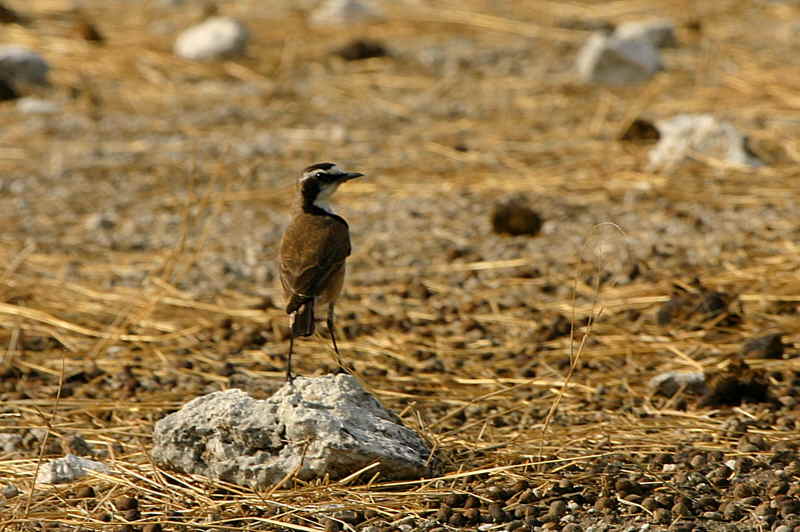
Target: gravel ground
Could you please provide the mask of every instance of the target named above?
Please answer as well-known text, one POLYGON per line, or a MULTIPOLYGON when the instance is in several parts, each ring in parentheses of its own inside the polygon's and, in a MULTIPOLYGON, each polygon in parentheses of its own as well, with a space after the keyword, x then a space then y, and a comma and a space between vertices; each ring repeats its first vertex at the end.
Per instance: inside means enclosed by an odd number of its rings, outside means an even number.
MULTIPOLYGON (((723 1, 700 5, 690 1, 531 3, 469 1, 457 9, 445 2, 389 4, 382 21, 348 27, 313 27, 306 22, 313 3, 218 2, 217 12, 245 20, 252 38, 244 58, 197 64, 171 55, 175 34, 206 16, 211 8, 188 2, 82 2, 80 11, 62 1, 3 2, 28 20, 0 26, 5 40, 37 49, 51 65, 51 87, 20 87, 21 94, 57 103, 56 113, 21 112, 15 100, 0 102, 0 251, 4 268, 0 278, 0 529, 187 530, 738 530, 800 531, 800 467, 798 422, 800 319, 800 230, 798 60, 800 10, 793 2, 723 1), (339 346, 367 387, 434 446, 437 477, 412 484, 296 482, 263 494, 153 468, 147 456, 153 423, 196 395, 236 387, 263 398, 280 386, 285 361, 287 322, 275 281, 274 256, 300 169, 324 159, 368 175, 337 193, 336 208, 350 222, 353 244, 347 288, 338 308, 339 346), (573 60, 592 30, 652 15, 673 17, 680 46, 663 52, 666 69, 644 85, 613 88, 578 83, 573 60), (739 169, 714 160, 690 161, 663 174, 647 169, 654 138, 620 140, 634 117, 654 121, 685 112, 711 113, 743 131, 765 166, 739 169), (116 473, 31 491, 38 462, 69 452, 106 462, 116 473), (705 385, 652 389, 649 379, 668 371, 703 372, 705 385), (378 56, 352 62, 337 54, 354 39, 369 39, 354 48, 378 56), (502 234, 514 214, 533 234, 502 234), (105 38, 85 40, 88 22, 105 38)), ((336 369, 325 330, 317 338, 297 343, 297 372, 312 376, 336 369)))

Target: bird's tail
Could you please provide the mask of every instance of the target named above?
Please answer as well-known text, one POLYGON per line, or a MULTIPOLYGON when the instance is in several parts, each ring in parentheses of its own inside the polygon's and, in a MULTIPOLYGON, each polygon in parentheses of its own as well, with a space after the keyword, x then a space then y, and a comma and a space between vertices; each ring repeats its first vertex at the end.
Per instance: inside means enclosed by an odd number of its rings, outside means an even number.
POLYGON ((310 336, 314 333, 315 327, 314 304, 314 299, 311 298, 299 306, 299 308, 294 312, 291 327, 291 331, 292 337, 306 336, 310 336))

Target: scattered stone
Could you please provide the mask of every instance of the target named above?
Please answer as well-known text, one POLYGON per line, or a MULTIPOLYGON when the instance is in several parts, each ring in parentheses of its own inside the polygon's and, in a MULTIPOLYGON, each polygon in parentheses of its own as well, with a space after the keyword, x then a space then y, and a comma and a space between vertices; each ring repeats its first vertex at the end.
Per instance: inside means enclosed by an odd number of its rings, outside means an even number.
POLYGON ((0 79, 0 101, 6 101, 15 99, 19 97, 18 93, 10 82, 4 79, 0 79))
POLYGON ((346 524, 355 525, 359 523, 363 520, 362 516, 357 511, 353 510, 343 510, 334 514, 335 519, 346 524))
POLYGON ((79 435, 75 435, 66 442, 66 450, 70 453, 79 456, 93 456, 94 453, 89 445, 83 437, 79 435))
POLYGON ((68 454, 65 457, 50 461, 42 466, 36 478, 36 482, 47 484, 68 483, 86 476, 88 470, 105 473, 109 473, 111 469, 103 463, 68 454))
POLYGON ((329 518, 325 518, 321 521, 324 525, 325 532, 339 532, 342 530, 342 526, 338 522, 333 519, 329 518))
POLYGON ((0 78, 10 83, 15 84, 48 85, 48 79, 49 65, 40 55, 24 47, 15 45, 0 46, 0 78))
POLYGON ((379 57, 384 57, 389 55, 387 49, 381 42, 370 39, 354 39, 344 46, 333 52, 340 57, 348 61, 353 61, 379 57))
POLYGON ((467 499, 466 494, 460 493, 451 493, 444 497, 443 504, 449 507, 454 508, 458 508, 463 507, 467 499))
POLYGON ((244 54, 249 37, 247 29, 242 23, 235 19, 227 17, 213 17, 182 32, 175 41, 174 50, 175 54, 186 59, 202 61, 236 57, 244 54))
POLYGON ((507 234, 515 236, 523 235, 534 236, 540 232, 543 222, 539 214, 528 206, 520 199, 514 199, 496 204, 491 215, 491 220, 493 232, 497 234, 507 234))
POLYGON ((12 484, 6 484, 2 490, 2 494, 6 499, 10 499, 16 497, 20 492, 18 488, 12 484))
POLYGON ((136 498, 128 496, 120 496, 113 500, 115 506, 118 511, 125 511, 134 510, 139 508, 139 502, 136 498))
POLYGON ((746 139, 732 124, 717 119, 710 114, 683 114, 656 123, 661 135, 660 141, 649 153, 650 170, 669 170, 688 160, 697 159, 717 159, 736 166, 755 167, 764 164, 748 149, 746 139))
POLYGON ((678 43, 675 34, 675 23, 670 19, 652 19, 650 20, 632 21, 621 24, 616 29, 615 36, 622 39, 630 38, 648 40, 655 48, 661 48, 676 47, 678 43))
POLYGON ((381 479, 411 479, 427 474, 430 451, 422 439, 363 389, 349 374, 316 378, 299 377, 286 384, 267 400, 256 400, 238 389, 213 393, 193 400, 180 410, 160 420, 155 426, 153 456, 157 463, 182 471, 253 487, 269 486, 292 474, 305 481, 328 476, 333 479, 347 476, 375 462, 381 463, 368 474, 381 473, 381 479))
POLYGON ((730 501, 722 507, 723 518, 728 521, 735 521, 741 518, 742 514, 741 508, 734 502, 730 501))
POLYGON ((671 512, 673 516, 686 517, 692 515, 691 511, 688 507, 684 502, 680 501, 673 506, 671 512))
POLYGON ((708 390, 700 402, 700 406, 736 406, 744 402, 765 402, 769 400, 768 391, 769 382, 764 370, 755 370, 751 368, 743 361, 732 362, 725 370, 708 376, 708 390))
POLYGON ((17 452, 22 449, 23 440, 22 435, 14 433, 0 433, 0 454, 8 454, 17 452))
POLYGON ((76 492, 76 498, 95 498, 96 494, 94 488, 91 486, 81 486, 76 492))
POLYGON ((640 118, 636 118, 626 129, 619 138, 621 141, 634 142, 650 142, 659 140, 660 134, 658 129, 653 122, 640 118))
POLYGON ((746 342, 742 348, 741 353, 743 357, 750 358, 782 359, 784 352, 784 345, 782 339, 783 333, 774 333, 752 339, 746 342))
POLYGON ((91 20, 84 18, 79 19, 74 28, 74 32, 76 36, 90 43, 100 45, 105 43, 105 37, 91 20))
POLYGON ((506 521, 507 517, 506 513, 503 509, 503 505, 498 503, 490 503, 488 507, 489 514, 493 522, 499 523, 506 521))
POLYGON ((317 26, 345 26, 375 21, 380 20, 383 16, 382 12, 378 7, 371 3, 358 0, 328 0, 318 7, 312 14, 310 18, 311 24, 317 26))
POLYGON ((566 514, 567 510, 567 504, 562 500, 555 500, 550 504, 548 513, 552 516, 557 520, 566 514))
POLYGON ((670 371, 658 375, 654 377, 649 381, 648 386, 654 393, 668 397, 674 396, 679 390, 683 390, 688 393, 698 394, 702 394, 706 392, 706 380, 704 372, 692 372, 670 371))
POLYGON ((475 523, 479 521, 481 516, 480 511, 476 506, 472 508, 468 508, 464 510, 463 516, 466 521, 470 523, 475 523))
POLYGON ((0 3, 0 23, 5 24, 18 24, 23 25, 28 23, 28 19, 9 7, 2 3, 0 3))
POLYGON ((733 297, 725 293, 708 289, 702 286, 696 279, 693 283, 696 291, 689 292, 681 290, 674 292, 670 300, 663 304, 659 309, 656 317, 659 325, 664 326, 677 322, 687 322, 691 324, 717 319, 724 313, 728 313, 730 320, 736 321, 739 316, 729 312, 729 304, 733 297))
POLYGON ((53 114, 60 111, 60 106, 54 102, 42 99, 30 97, 26 97, 18 100, 16 104, 16 107, 19 112, 27 114, 53 114))
POLYGON ((657 523, 668 523, 672 520, 672 516, 670 511, 663 508, 659 508, 653 512, 653 521, 657 523))
POLYGON ((662 63, 658 50, 647 40, 643 38, 621 38, 595 33, 590 38, 580 52, 577 61, 578 70, 581 77, 585 82, 613 85, 627 85, 641 83, 648 80, 656 73, 662 69, 662 63))

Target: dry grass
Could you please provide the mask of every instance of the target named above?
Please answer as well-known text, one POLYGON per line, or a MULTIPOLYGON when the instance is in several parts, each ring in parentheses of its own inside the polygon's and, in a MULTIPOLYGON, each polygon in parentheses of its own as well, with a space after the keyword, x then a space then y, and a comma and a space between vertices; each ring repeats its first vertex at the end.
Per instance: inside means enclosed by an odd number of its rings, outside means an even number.
MULTIPOLYGON (((76 39, 69 1, 6 2, 33 17, 31 27, 4 26, 5 40, 34 47, 53 64, 53 87, 40 93, 64 108, 57 116, 21 115, 12 102, 0 104, 0 210, 4 230, 0 243, 0 340, 0 432, 24 435, 20 449, 0 456, 0 477, 23 493, 0 504, 0 529, 33 529, 43 522, 101 530, 126 521, 115 502, 121 494, 138 497, 143 523, 230 530, 265 529, 324 530, 324 518, 352 508, 380 526, 410 517, 430 518, 448 493, 470 493, 489 501, 488 489, 525 479, 541 495, 568 478, 588 492, 609 494, 609 477, 592 468, 614 462, 664 493, 681 489, 648 463, 650 458, 688 448, 739 457, 739 437, 727 429, 731 420, 752 420, 751 431, 773 443, 797 441, 796 412, 767 403, 712 409, 652 396, 645 383, 658 372, 673 369, 720 371, 748 338, 774 331, 786 332, 787 358, 748 362, 769 372, 772 394, 792 396, 800 329, 800 231, 797 224, 800 98, 797 40, 781 33, 800 13, 791 3, 645 1, 508 3, 501 9, 482 1, 396 5, 388 21, 348 32, 307 28, 302 12, 250 1, 221 3, 221 12, 246 18, 253 35, 247 59, 217 64, 192 64, 169 53, 173 34, 201 16, 190 1, 178 9, 143 3, 85 2, 83 11, 108 39, 102 47, 76 39), (148 457, 152 423, 196 395, 235 386, 264 397, 280 383, 287 335, 271 263, 295 174, 302 166, 329 158, 371 176, 340 193, 340 210, 351 222, 354 244, 347 295, 339 308, 341 348, 371 391, 432 443, 439 463, 436 478, 388 484, 366 473, 345 481, 293 482, 268 494, 155 468, 148 457), (655 15, 675 18, 682 47, 665 53, 668 69, 645 86, 613 89, 580 85, 572 74, 572 59, 588 33, 564 27, 566 18, 626 20, 655 15), (616 141, 636 116, 663 118, 679 112, 713 112, 748 132, 769 166, 747 171, 712 161, 688 164, 666 176, 646 171, 646 147, 616 141), (653 315, 677 284, 690 288, 693 278, 734 298, 731 310, 745 317, 734 326, 702 321, 658 326, 653 315), (32 480, 42 461, 59 455, 77 433, 115 473, 95 474, 68 486, 34 486, 32 480), (515 193, 529 196, 548 223, 536 239, 497 237, 488 230, 492 202, 515 193), (354 36, 381 39, 394 57, 347 63, 328 54, 354 36), (573 333, 546 335, 561 315, 569 319, 573 333), (94 497, 78 498, 84 487, 93 487, 94 497)), ((301 374, 325 373, 335 364, 324 338, 297 344, 301 374)))

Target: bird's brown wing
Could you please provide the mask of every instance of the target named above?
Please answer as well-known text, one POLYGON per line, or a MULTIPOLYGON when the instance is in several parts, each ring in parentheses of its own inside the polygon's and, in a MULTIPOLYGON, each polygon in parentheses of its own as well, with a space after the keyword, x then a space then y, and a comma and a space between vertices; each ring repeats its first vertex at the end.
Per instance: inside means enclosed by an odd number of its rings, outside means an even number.
POLYGON ((287 297, 287 313, 291 313, 308 300, 319 295, 325 288, 329 279, 342 268, 351 251, 348 227, 346 223, 336 217, 302 213, 294 218, 287 229, 281 242, 279 259, 281 281, 287 297))

